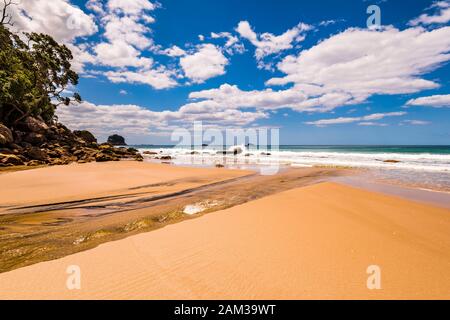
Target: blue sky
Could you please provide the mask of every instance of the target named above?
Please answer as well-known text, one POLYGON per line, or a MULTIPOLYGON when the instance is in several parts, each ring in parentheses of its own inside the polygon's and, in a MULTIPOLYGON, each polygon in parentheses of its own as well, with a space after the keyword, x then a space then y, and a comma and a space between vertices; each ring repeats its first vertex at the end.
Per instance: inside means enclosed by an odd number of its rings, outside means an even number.
POLYGON ((146 0, 68 1, 23 0, 16 16, 18 29, 49 33, 72 48, 75 58, 74 66, 80 74, 80 82, 76 89, 82 96, 85 103, 57 111, 61 121, 74 129, 89 129, 103 139, 109 134, 121 133, 132 143, 170 144, 170 132, 177 127, 191 127, 193 120, 203 120, 206 125, 222 129, 232 127, 280 127, 281 144, 450 144, 449 52, 450 48, 450 1, 356 0, 337 1, 203 0, 180 1, 162 0, 157 3, 146 0), (367 29, 367 6, 377 4, 381 11, 381 27, 373 29, 367 29))

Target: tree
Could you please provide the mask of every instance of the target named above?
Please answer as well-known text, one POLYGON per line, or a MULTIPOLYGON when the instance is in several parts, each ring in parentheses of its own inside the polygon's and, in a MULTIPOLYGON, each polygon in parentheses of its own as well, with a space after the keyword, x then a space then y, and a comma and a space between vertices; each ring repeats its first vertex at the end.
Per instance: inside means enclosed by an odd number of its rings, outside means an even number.
POLYGON ((69 105, 72 100, 80 102, 81 98, 78 92, 69 97, 65 91, 69 86, 78 84, 79 75, 71 69, 71 62, 73 58, 71 51, 64 45, 59 44, 49 35, 34 33, 28 33, 16 34, 7 29, 6 25, 11 25, 11 16, 6 13, 6 9, 12 3, 4 0, 5 6, 0 12, 0 121, 13 128, 23 119, 29 116, 40 117, 47 122, 54 120, 56 108, 62 104, 69 105))

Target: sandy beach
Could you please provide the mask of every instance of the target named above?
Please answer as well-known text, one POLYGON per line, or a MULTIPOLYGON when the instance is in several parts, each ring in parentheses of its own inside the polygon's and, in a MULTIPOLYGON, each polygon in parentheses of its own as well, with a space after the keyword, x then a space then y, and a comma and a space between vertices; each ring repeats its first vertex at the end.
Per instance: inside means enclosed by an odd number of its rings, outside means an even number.
MULTIPOLYGON (((193 219, 167 225, 157 230, 130 236, 123 239, 102 244, 95 248, 50 261, 35 264, 0 274, 0 298, 5 299, 271 299, 412 299, 450 299, 450 210, 330 182, 320 182, 280 192, 193 219), (68 266, 79 265, 81 273, 81 290, 69 290, 66 286, 68 266), (372 265, 379 266, 381 273, 381 290, 367 289, 367 268, 372 265)), ((244 173, 203 169, 217 179, 216 173, 224 174, 221 178, 236 177, 244 173)), ((173 173, 172 178, 180 178, 180 173, 173 173)), ((174 172, 186 169, 171 167, 174 172)), ((142 208, 135 211, 142 212, 149 209, 142 208)), ((197 169, 196 174, 201 175, 202 170, 197 169)), ((53 170, 64 170, 60 168, 49 168, 53 170)))

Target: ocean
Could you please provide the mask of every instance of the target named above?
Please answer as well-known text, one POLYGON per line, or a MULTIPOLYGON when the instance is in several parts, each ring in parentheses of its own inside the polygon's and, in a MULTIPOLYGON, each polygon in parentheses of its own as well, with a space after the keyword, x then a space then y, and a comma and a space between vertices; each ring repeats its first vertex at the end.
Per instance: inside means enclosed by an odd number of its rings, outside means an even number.
POLYGON ((168 155, 173 158, 172 162, 177 165, 210 166, 221 164, 231 168, 251 169, 257 166, 280 165, 281 167, 328 166, 345 167, 363 169, 372 177, 377 180, 434 190, 450 191, 450 146, 364 146, 326 146, 282 145, 276 150, 258 150, 241 146, 242 152, 236 155, 230 154, 226 155, 217 154, 218 148, 204 147, 193 155, 191 149, 169 146, 135 145, 141 152, 148 151, 158 152, 159 154, 168 155))

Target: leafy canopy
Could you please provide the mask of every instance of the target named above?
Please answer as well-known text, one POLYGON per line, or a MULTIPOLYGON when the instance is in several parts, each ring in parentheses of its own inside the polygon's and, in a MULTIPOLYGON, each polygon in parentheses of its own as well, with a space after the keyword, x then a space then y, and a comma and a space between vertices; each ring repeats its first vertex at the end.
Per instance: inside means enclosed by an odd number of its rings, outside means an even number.
POLYGON ((69 86, 78 84, 79 75, 71 69, 72 52, 64 45, 60 45, 49 35, 33 33, 15 34, 6 28, 5 24, 0 24, 0 122, 13 127, 21 120, 28 116, 41 117, 45 122, 50 122, 54 119, 57 106, 62 104, 69 105, 72 100, 80 102, 82 97, 76 92, 70 97, 66 95, 65 91, 69 86))

